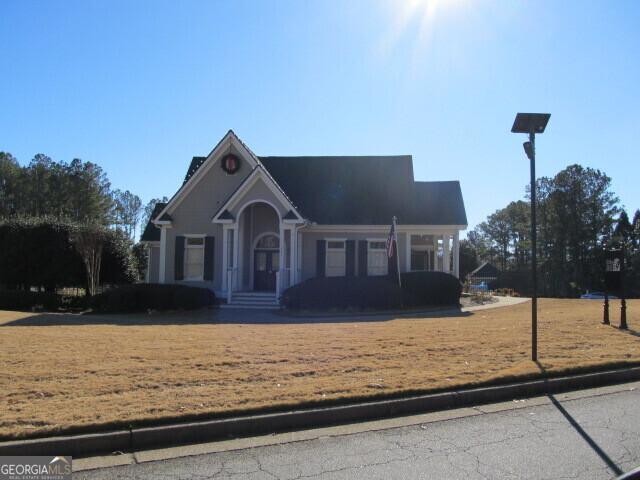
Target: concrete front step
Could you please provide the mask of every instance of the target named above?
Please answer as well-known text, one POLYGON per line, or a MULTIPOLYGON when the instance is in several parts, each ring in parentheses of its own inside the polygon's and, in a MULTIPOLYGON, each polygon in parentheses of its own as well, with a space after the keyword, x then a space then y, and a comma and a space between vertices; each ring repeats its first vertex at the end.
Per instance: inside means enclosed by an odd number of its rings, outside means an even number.
POLYGON ((234 292, 232 297, 253 298, 274 298, 276 297, 275 293, 271 292, 234 292))
POLYGON ((224 308, 243 308, 266 309, 277 309, 279 306, 275 293, 271 292, 234 292, 232 296, 231 303, 227 305, 224 305, 224 308))
POLYGON ((280 309, 279 305, 271 303, 267 304, 255 304, 235 303, 230 304, 221 304, 219 308, 228 309, 251 309, 272 310, 280 309))

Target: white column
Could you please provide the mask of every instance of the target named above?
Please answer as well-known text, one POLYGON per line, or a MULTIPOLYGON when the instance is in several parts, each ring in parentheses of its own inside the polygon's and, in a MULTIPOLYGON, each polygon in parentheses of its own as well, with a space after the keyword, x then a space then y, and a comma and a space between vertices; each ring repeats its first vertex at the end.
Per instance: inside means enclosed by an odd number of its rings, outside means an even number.
POLYGON ((159 283, 166 283, 166 254, 167 230, 166 226, 162 226, 160 234, 160 248, 159 271, 159 283))
POLYGON ((408 232, 404 235, 406 235, 406 267, 405 271, 410 273, 411 269, 411 234, 412 233, 408 232))
POLYGON ((289 244, 290 248, 289 257, 290 257, 289 264, 290 268, 289 270, 288 287, 292 286, 295 282, 295 263, 296 265, 295 258, 295 227, 292 226, 289 230, 289 240, 290 238, 289 244))
POLYGON ((302 258, 303 238, 301 232, 297 232, 296 237, 296 246, 297 252, 296 256, 297 260, 296 265, 296 283, 299 283, 302 279, 302 258))
POLYGON ((447 235, 443 235, 443 271, 446 273, 450 273, 450 247, 449 242, 450 238, 449 234, 445 234, 447 235))
POLYGON ((152 256, 151 254, 152 250, 151 246, 147 243, 145 250, 146 248, 147 256, 147 266, 145 274, 145 283, 149 283, 151 264, 151 260, 152 256))
POLYGON ((281 219, 280 221, 279 228, 279 267, 276 276, 276 294, 278 297, 281 290, 282 275, 281 273, 284 269, 286 262, 286 244, 284 236, 284 225, 281 219))
POLYGON ((238 240, 237 245, 238 257, 238 261, 235 265, 238 279, 237 281, 238 289, 242 290, 244 284, 244 280, 243 276, 244 272, 245 251, 244 250, 244 239, 245 233, 244 228, 241 228, 241 222, 239 218, 237 224, 238 234, 237 236, 238 240))
POLYGON ((239 272, 238 268, 239 260, 239 252, 240 250, 238 242, 239 233, 238 224, 235 224, 233 230, 233 250, 232 254, 234 259, 233 264, 233 283, 232 287, 234 290, 238 289, 239 281, 239 272))
POLYGON ((228 256, 228 233, 229 227, 224 223, 222 231, 223 232, 222 237, 222 290, 227 292, 227 286, 228 256))
POLYGON ((456 230, 453 237, 453 273, 458 279, 460 275, 459 268, 459 231, 456 230))

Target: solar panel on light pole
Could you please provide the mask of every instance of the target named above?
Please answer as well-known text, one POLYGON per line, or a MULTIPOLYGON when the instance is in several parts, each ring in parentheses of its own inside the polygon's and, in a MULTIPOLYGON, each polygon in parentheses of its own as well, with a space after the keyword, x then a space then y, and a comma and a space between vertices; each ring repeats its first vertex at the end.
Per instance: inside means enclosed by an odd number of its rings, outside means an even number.
POLYGON ((535 154, 535 134, 544 132, 550 117, 549 113, 518 113, 514 121, 511 131, 513 133, 524 133, 529 135, 529 141, 523 144, 526 154, 530 161, 531 203, 531 227, 532 261, 532 356, 532 361, 537 361, 537 281, 536 222, 536 195, 535 154))

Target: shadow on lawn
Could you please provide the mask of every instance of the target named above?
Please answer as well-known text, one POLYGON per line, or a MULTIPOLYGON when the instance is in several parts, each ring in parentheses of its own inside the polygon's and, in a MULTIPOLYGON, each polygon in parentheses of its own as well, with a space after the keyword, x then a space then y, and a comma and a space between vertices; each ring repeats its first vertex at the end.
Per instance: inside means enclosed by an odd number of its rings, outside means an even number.
POLYGON ((275 324, 279 325, 364 322, 384 322, 397 319, 428 318, 440 318, 447 317, 456 318, 472 316, 472 312, 463 312, 459 308, 438 311, 436 310, 427 312, 359 313, 339 315, 315 316, 290 316, 267 310, 215 309, 185 312, 118 314, 83 314, 39 313, 26 317, 5 322, 0 327, 31 326, 71 326, 94 325, 139 326, 168 325, 235 324, 275 324))

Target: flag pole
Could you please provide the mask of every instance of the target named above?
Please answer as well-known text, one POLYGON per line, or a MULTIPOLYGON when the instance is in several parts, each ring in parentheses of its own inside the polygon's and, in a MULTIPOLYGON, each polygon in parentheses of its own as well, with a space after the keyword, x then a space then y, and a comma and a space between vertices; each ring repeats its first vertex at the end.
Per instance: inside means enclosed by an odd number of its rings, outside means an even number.
POLYGON ((399 251, 399 247, 397 237, 398 239, 397 233, 396 216, 393 216, 393 225, 394 237, 393 241, 395 242, 395 251, 397 263, 397 267, 398 283, 400 287, 402 286, 401 279, 400 268, 399 251))

